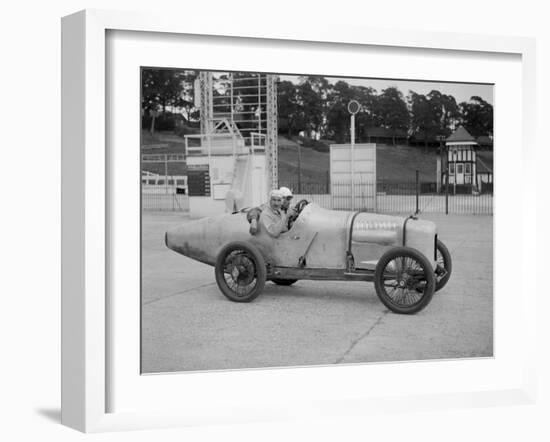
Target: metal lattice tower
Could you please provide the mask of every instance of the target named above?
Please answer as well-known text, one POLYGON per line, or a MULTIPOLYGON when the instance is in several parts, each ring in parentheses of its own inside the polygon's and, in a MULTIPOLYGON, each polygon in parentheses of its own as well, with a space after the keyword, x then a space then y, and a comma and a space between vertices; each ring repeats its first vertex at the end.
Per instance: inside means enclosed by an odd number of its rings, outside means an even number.
POLYGON ((266 81, 267 85, 267 135, 266 146, 267 166, 270 173, 269 179, 271 183, 267 188, 274 189, 278 188, 278 123, 277 96, 277 78, 273 75, 267 75, 266 81))
POLYGON ((213 113, 212 86, 213 82, 212 76, 212 72, 205 71, 201 71, 199 75, 200 85, 200 113, 201 131, 205 134, 209 134, 213 132, 213 113))
POLYGON ((199 76, 200 84, 200 110, 201 130, 202 134, 211 134, 215 132, 216 124, 223 119, 227 120, 239 130, 247 145, 259 145, 265 149, 266 158, 267 186, 268 190, 278 187, 277 151, 278 147, 277 136, 277 79, 276 75, 249 73, 230 73, 201 71, 199 76))

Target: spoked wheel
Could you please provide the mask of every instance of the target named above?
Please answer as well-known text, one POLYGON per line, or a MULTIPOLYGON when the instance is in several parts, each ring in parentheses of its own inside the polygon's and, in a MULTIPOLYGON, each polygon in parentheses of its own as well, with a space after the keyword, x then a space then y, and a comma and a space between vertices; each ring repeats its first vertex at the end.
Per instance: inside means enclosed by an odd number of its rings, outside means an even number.
POLYGON ((436 247, 436 256, 437 266, 435 271, 436 285, 435 290, 436 292, 442 289, 446 285, 450 278, 452 270, 452 261, 451 256, 449 251, 443 242, 438 239, 436 247))
POLYGON ((272 282, 278 285, 285 286, 289 286, 293 284, 299 280, 295 279, 280 279, 276 278, 278 279, 272 279, 272 282))
POLYGON ((266 268, 264 259, 255 246, 244 242, 235 242, 229 244, 222 249, 218 256, 215 267, 215 271, 216 281, 221 291, 228 299, 238 302, 249 302, 256 298, 262 291, 264 287, 266 278, 266 268))
POLYGON ((384 305, 395 313, 408 314, 416 313, 426 307, 433 297, 436 283, 433 269, 429 260, 417 250, 406 247, 396 247, 385 253, 379 260, 375 270, 374 281, 377 294, 384 305))

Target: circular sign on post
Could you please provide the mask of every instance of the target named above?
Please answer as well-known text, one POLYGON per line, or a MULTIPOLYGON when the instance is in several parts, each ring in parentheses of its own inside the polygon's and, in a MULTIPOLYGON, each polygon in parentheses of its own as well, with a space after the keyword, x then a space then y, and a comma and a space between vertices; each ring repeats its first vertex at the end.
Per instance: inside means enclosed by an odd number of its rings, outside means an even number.
POLYGON ((353 115, 357 114, 361 109, 361 106, 359 102, 355 100, 351 100, 348 104, 347 108, 349 112, 353 115))

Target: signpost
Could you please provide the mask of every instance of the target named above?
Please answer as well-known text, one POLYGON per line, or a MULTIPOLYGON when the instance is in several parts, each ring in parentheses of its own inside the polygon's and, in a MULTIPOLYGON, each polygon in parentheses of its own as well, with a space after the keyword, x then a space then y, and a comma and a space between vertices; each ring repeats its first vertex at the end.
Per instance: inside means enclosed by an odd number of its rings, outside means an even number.
POLYGON ((348 104, 348 110, 351 115, 351 152, 350 151, 351 157, 351 194, 352 202, 351 207, 353 211, 355 208, 355 189, 354 166, 354 158, 355 136, 355 116, 361 109, 361 105, 355 100, 351 100, 348 104))

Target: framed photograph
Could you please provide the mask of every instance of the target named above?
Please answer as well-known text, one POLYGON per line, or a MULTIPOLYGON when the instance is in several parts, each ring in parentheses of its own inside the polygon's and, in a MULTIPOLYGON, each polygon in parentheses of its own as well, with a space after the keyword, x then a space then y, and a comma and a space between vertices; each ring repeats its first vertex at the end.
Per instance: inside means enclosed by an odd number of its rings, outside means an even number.
POLYGON ((268 25, 235 34, 230 27, 199 20, 185 27, 170 17, 85 10, 63 19, 63 133, 62 422, 85 432, 297 418, 433 408, 529 403, 534 395, 534 280, 525 276, 535 242, 527 226, 535 205, 523 185, 529 179, 517 165, 533 154, 534 43, 527 39, 407 32, 397 33, 339 27, 323 32, 308 28, 285 34, 268 25), (514 288, 506 283, 512 270, 519 273, 514 288), (521 204, 520 222, 507 215, 521 204))

